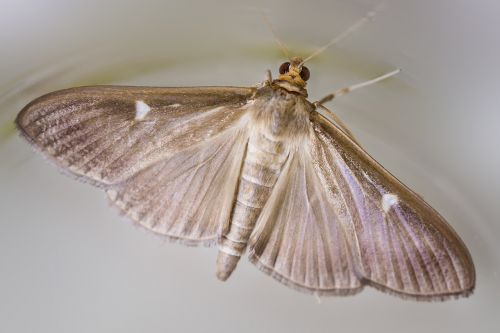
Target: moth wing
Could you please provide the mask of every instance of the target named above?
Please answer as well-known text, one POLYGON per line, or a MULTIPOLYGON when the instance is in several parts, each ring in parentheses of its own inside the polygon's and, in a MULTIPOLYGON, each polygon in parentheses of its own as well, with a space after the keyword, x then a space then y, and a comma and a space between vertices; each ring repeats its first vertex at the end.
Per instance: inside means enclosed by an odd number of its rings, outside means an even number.
POLYGON ((48 94, 33 101, 22 110, 16 120, 17 127, 30 143, 63 170, 93 184, 104 187, 120 183, 143 169, 186 149, 208 140, 234 125, 244 114, 243 106, 252 96, 255 88, 219 87, 179 88, 130 87, 118 86, 94 86, 68 89, 48 94))
POLYGON ((219 236, 228 225, 248 137, 246 126, 243 122, 232 128, 228 129, 218 136, 207 142, 175 154, 140 171, 132 177, 108 190, 109 197, 129 218, 152 231, 188 245, 212 245, 218 242, 219 236))
POLYGON ((355 264, 351 250, 352 234, 352 227, 337 216, 338 208, 330 204, 319 178, 312 166, 306 148, 291 153, 264 208, 249 241, 249 259, 262 270, 288 286, 301 291, 323 295, 346 295, 358 293, 363 286, 355 272, 355 264))
MULTIPOLYGON (((299 283, 300 288, 310 292, 325 293, 321 280, 346 279, 353 275, 363 284, 369 284, 383 291, 417 299, 443 299, 450 296, 468 295, 473 290, 475 282, 475 271, 469 252, 458 236, 440 215, 419 197, 390 174, 338 128, 319 114, 313 113, 312 118, 312 128, 309 142, 303 146, 304 166, 300 170, 307 175, 301 177, 307 182, 299 183, 288 175, 289 187, 298 189, 303 194, 294 200, 297 204, 304 199, 305 203, 300 210, 289 205, 280 207, 292 209, 293 214, 288 215, 276 207, 266 209, 280 213, 274 225, 271 219, 265 218, 259 224, 252 238, 251 259, 271 274, 279 276, 287 285, 299 283), (305 211, 316 218, 304 219, 305 211), (282 230, 282 236, 272 229, 282 230), (313 193, 311 186, 319 187, 313 193), (329 258, 324 253, 331 253, 329 258)), ((332 285, 331 292, 337 292, 339 285, 332 285)), ((276 200, 269 205, 277 205, 276 200)))
POLYGON ((325 189, 331 193, 338 192, 343 199, 345 209, 354 228, 357 242, 353 244, 358 264, 358 273, 369 284, 381 290, 419 299, 442 299, 450 296, 469 295, 475 286, 475 271, 471 257, 463 242, 447 222, 419 196, 409 189, 387 171, 341 131, 319 114, 315 114, 312 119, 317 142, 312 146, 313 165, 325 185, 325 189))

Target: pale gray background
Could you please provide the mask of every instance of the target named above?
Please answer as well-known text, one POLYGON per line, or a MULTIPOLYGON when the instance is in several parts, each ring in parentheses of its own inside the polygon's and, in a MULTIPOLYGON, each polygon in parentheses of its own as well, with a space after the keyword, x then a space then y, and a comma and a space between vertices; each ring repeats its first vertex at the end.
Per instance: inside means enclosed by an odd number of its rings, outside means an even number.
POLYGON ((310 97, 314 100, 344 85, 362 81, 401 66, 404 72, 398 77, 341 98, 331 105, 350 126, 369 152, 398 177, 417 191, 450 221, 469 247, 477 269, 477 289, 470 298, 442 303, 421 303, 406 301, 367 288, 362 294, 346 298, 323 298, 320 305, 315 298, 284 287, 243 260, 227 284, 214 278, 215 250, 170 244, 134 226, 108 206, 104 192, 61 175, 15 135, 11 122, 23 105, 44 92, 76 85, 104 83, 154 85, 251 85, 263 79, 266 68, 275 71, 283 59, 257 9, 265 7, 281 38, 300 54, 307 54, 367 13, 379 2, 370 0, 246 2, 226 1, 4 1, 0 4, 0 332, 147 332, 197 331, 213 332, 496 332, 500 320, 499 197, 500 91, 500 3, 496 0, 416 0, 388 1, 375 20, 311 62, 310 97))

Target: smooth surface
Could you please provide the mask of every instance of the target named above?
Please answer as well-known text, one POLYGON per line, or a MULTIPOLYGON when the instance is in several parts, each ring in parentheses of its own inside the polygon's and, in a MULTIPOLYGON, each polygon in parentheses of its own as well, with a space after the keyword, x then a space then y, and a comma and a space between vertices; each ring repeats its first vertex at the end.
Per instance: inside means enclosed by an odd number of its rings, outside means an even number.
POLYGON ((195 331, 244 332, 363 331, 450 332, 497 331, 500 293, 499 224, 500 175, 498 92, 500 81, 500 25, 496 17, 500 6, 496 1, 469 1, 465 0, 415 1, 389 1, 372 22, 308 64, 311 74, 308 88, 313 101, 341 87, 372 78, 398 67, 404 70, 398 77, 344 96, 330 104, 367 150, 396 176, 420 194, 450 222, 471 251, 477 270, 477 289, 470 298, 442 303, 414 303, 370 290, 350 298, 323 298, 320 304, 313 298, 282 286, 243 260, 232 278, 223 284, 214 277, 215 250, 165 243, 162 239, 135 227, 107 205, 104 192, 61 175, 15 134, 12 123, 16 113, 31 99, 46 92, 79 84, 204 85, 251 85, 264 79, 266 68, 274 73, 283 60, 256 8, 266 7, 278 33, 291 49, 305 55, 326 42, 376 6, 374 1, 263 2, 251 4, 228 1, 204 2, 69 2, 57 1, 3 2, 0 14, 0 226, 0 330, 22 332, 136 332, 195 331))

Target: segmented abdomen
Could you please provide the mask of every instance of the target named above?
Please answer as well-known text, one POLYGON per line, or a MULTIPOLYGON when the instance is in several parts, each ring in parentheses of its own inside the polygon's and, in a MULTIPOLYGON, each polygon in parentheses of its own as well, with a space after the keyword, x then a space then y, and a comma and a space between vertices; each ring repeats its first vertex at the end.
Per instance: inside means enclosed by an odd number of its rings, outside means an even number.
POLYGON ((288 154, 282 142, 278 141, 266 133, 258 133, 250 137, 247 147, 247 150, 241 173, 235 201, 232 212, 229 231, 222 236, 217 263, 217 276, 223 280, 227 279, 235 267, 240 257, 246 248, 248 240, 258 218, 274 187, 288 154))

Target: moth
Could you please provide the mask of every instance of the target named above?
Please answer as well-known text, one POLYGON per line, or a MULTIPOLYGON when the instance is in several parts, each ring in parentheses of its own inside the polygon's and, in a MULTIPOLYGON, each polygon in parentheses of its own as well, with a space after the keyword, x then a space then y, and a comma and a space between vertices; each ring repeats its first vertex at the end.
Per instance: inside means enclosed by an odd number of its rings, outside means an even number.
MULTIPOLYGON (((112 86, 79 87, 50 93, 31 102, 19 113, 16 123, 21 134, 39 151, 65 172, 79 179, 105 189, 112 203, 134 222, 171 240, 190 245, 217 246, 216 275, 221 280, 228 279, 246 249, 253 264, 282 283, 297 290, 318 295, 350 295, 360 292, 366 284, 392 294, 420 300, 443 299, 471 294, 475 283, 475 273, 471 256, 461 239, 437 212, 387 171, 363 150, 347 127, 333 114, 334 122, 318 111, 330 112, 323 105, 333 94, 316 103, 308 102, 306 86, 310 73, 301 58, 293 58, 279 66, 279 77, 273 80, 269 71, 267 80, 254 87, 201 87, 179 88, 112 86)), ((366 84, 337 91, 337 95, 366 84)))

